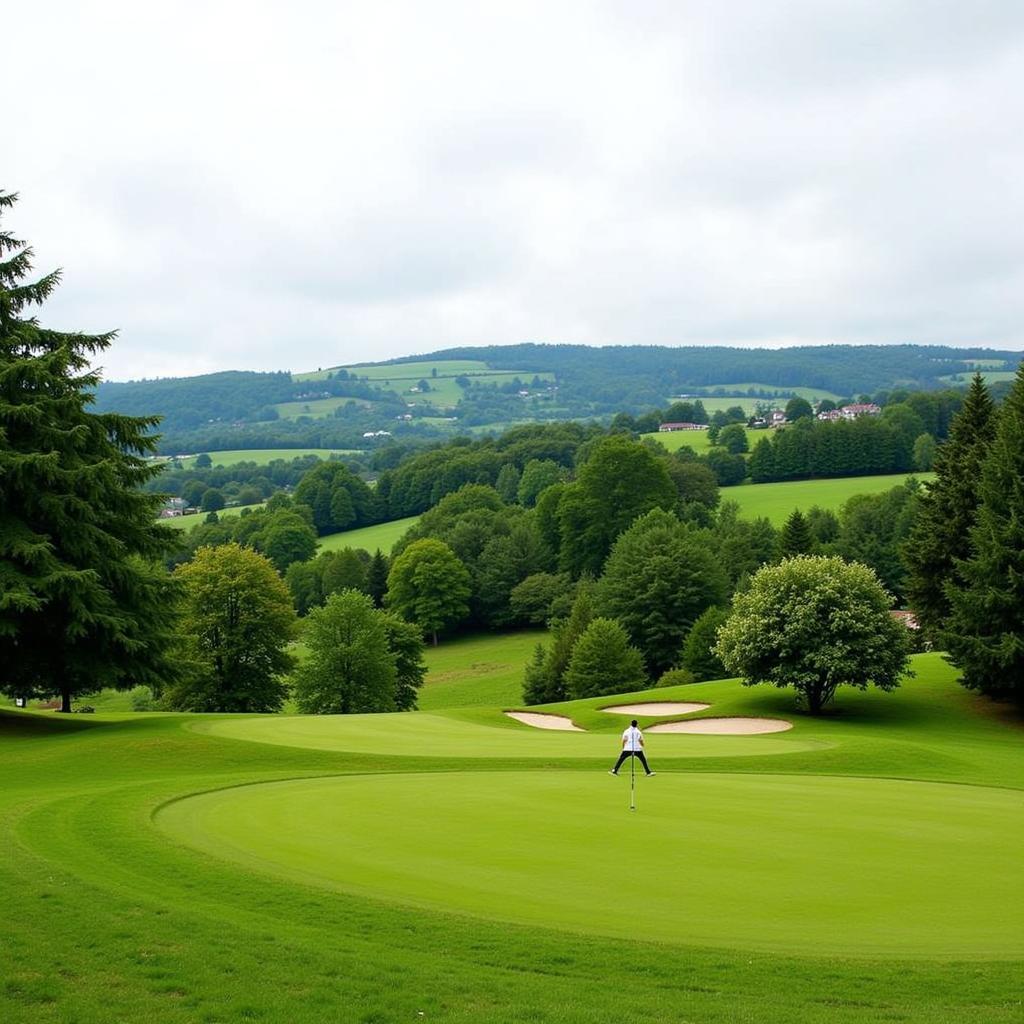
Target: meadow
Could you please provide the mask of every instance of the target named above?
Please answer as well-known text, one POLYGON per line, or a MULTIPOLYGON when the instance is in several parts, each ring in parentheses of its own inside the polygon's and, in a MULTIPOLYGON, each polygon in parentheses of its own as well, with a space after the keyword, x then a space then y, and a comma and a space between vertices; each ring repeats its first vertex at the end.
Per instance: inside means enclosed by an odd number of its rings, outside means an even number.
MULTIPOLYGON (((653 440, 660 444, 669 452, 674 452, 684 447, 689 447, 697 453, 703 455, 711 449, 712 445, 707 430, 684 430, 682 431, 661 431, 640 435, 640 440, 653 440)), ((752 449, 759 438, 767 434, 766 430, 755 430, 744 427, 744 431, 747 437, 748 447, 752 449)))
MULTIPOLYGON (((187 531, 204 522, 207 513, 200 512, 188 515, 159 519, 160 523, 178 531, 187 531)), ((217 511, 218 518, 239 516, 244 509, 254 510, 262 507, 262 502, 250 505, 230 506, 217 511)))
POLYGON ((814 506, 835 511, 854 495, 880 493, 902 484, 913 477, 925 484, 936 477, 934 473, 920 473, 911 475, 897 474, 778 482, 759 484, 748 483, 720 489, 722 502, 735 502, 739 507, 741 516, 745 518, 763 517, 780 527, 796 508, 804 512, 814 506))
MULTIPOLYGON (((836 511, 853 495, 879 493, 904 483, 910 476, 900 474, 739 485, 720 489, 722 502, 734 502, 739 506, 741 515, 747 518, 764 517, 780 527, 796 508, 806 511, 813 506, 836 511)), ((412 516, 403 519, 333 534, 320 539, 318 551, 339 550, 344 547, 361 548, 372 553, 378 548, 387 555, 393 545, 420 517, 412 516)), ((925 483, 934 478, 934 473, 920 473, 911 475, 925 483)))
MULTIPOLYGON (((742 393, 752 389, 786 400, 794 395, 805 398, 810 402, 815 403, 823 399, 838 400, 841 396, 825 389, 805 386, 783 387, 757 382, 742 382, 726 384, 712 384, 693 389, 694 395, 700 397, 707 407, 705 396, 719 389, 727 392, 742 393)), ((757 396, 744 396, 745 400, 750 402, 752 406, 758 402, 770 400, 757 396)))
POLYGON ((356 549, 360 548, 371 553, 379 549, 385 554, 389 553, 394 544, 419 517, 413 516, 401 519, 324 536, 318 540, 318 553, 350 547, 356 549))
MULTIPOLYGON (((605 711, 611 697, 551 706, 583 731, 559 733, 532 729, 504 717, 501 706, 447 707, 441 695, 431 711, 347 718, 162 714, 71 716, 0 711, 0 818, 5 870, 0 1018, 11 1024, 129 1020, 231 1022, 605 1022, 626 1015, 644 1021, 789 1024, 882 1022, 1009 1024, 1021 1019, 1024 885, 1017 858, 1024 835, 1023 721, 961 689, 940 654, 915 657, 915 676, 894 693, 840 691, 834 712, 818 721, 795 713, 792 693, 720 681, 630 695, 630 701, 681 699, 710 705, 693 716, 769 716, 793 722, 790 731, 764 736, 647 735, 655 778, 637 780, 637 812, 628 811, 629 778, 606 775, 625 717, 605 711)), ((481 652, 466 650, 450 669, 469 668, 481 652)), ((447 695, 459 704, 473 694, 469 674, 464 691, 447 695)))
MULTIPOLYGON (((441 411, 449 410, 458 405, 464 395, 464 390, 454 378, 464 375, 481 384, 498 384, 507 382, 519 377, 527 388, 535 376, 543 380, 555 380, 554 373, 519 370, 493 370, 482 360, 435 360, 395 364, 356 365, 332 369, 345 369, 350 373, 393 391, 410 404, 429 403, 441 411), (429 383, 429 391, 421 393, 411 391, 422 379, 429 383)), ((303 402, 286 403, 276 406, 283 418, 292 418, 299 415, 319 416, 331 415, 336 407, 345 403, 347 399, 330 398, 303 402)), ((295 380, 313 380, 325 378, 331 369, 293 375, 295 380)))
MULTIPOLYGON (((325 460, 329 459, 331 455, 347 455, 360 454, 361 450, 351 449, 296 448, 292 449, 258 449, 213 451, 207 452, 215 466, 228 466, 242 462, 252 462, 262 466, 276 460, 290 461, 295 458, 313 455, 325 460)), ((193 465, 196 455, 178 458, 185 469, 193 465)))

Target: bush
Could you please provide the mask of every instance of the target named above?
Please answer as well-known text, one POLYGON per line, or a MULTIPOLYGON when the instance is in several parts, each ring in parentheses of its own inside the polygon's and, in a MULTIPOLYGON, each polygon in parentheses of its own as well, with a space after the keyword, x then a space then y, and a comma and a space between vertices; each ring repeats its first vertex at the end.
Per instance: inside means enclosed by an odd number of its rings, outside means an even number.
POLYGON ((689 685, 698 681, 692 672, 685 668, 676 668, 668 670, 661 675, 655 684, 656 688, 663 688, 689 685))

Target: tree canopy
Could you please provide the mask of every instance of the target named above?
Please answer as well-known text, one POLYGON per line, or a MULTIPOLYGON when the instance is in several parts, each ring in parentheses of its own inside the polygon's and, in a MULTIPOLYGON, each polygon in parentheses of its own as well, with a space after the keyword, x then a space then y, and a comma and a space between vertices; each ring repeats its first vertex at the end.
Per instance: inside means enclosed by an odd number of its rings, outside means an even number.
POLYGON ((870 683, 886 691, 895 688, 908 667, 909 644, 906 627, 889 614, 891 600, 870 568, 835 557, 802 556, 761 568, 753 577, 748 590, 734 597, 734 612, 719 630, 715 651, 728 671, 744 676, 745 685, 769 683, 779 687, 793 686, 812 714, 820 714, 842 684, 865 689, 870 683))
POLYGON ((465 617, 468 611, 468 599, 471 593, 469 572, 447 545, 440 541, 428 538, 413 542, 393 561, 389 574, 385 605, 408 620, 415 622, 426 632, 431 635, 436 646, 439 631, 465 617))
MULTIPOLYGON (((158 560, 176 543, 172 533, 154 521, 160 498, 141 489, 160 470, 143 457, 156 451, 155 417, 90 412, 99 377, 89 364, 112 343, 114 333, 91 335, 45 330, 29 310, 42 305, 60 282, 59 271, 31 281, 32 250, 8 231, 0 231, 0 652, 4 665, 1 689, 13 695, 41 697, 60 696, 63 711, 70 711, 72 697, 111 687, 126 689, 143 683, 157 690, 174 674, 169 650, 175 632, 172 587, 158 560)), ((0 192, 0 216, 11 208, 17 196, 0 192)))
POLYGON ((296 662, 287 647, 296 635, 296 619, 287 587, 267 557, 234 542, 217 547, 199 549, 192 561, 178 567, 174 575, 182 584, 183 600, 181 627, 184 677, 166 692, 165 702, 173 709, 210 712, 279 712, 288 693, 285 678, 296 662))
POLYGON ((966 558, 955 562, 956 571, 945 587, 951 610, 940 631, 953 663, 962 669, 964 686, 995 697, 1010 698, 1024 704, 1024 369, 1019 369, 1011 391, 1001 409, 994 437, 982 463, 975 520, 969 531, 969 551, 966 558))

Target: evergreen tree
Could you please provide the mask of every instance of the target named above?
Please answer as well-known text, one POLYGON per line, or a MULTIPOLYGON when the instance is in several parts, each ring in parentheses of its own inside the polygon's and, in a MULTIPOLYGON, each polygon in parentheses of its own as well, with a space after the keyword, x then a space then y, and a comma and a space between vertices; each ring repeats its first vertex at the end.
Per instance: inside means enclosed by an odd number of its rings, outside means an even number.
POLYGON ((605 571, 597 587, 595 604, 600 613, 619 622, 626 630, 632 643, 641 651, 649 674, 655 678, 677 662, 684 637, 698 617, 710 606, 724 602, 728 592, 726 573, 709 550, 705 538, 691 531, 668 512, 654 510, 640 518, 618 538, 605 565, 605 571))
POLYGON ((373 600, 376 607, 382 608, 387 589, 387 580, 389 569, 388 560, 378 547, 374 553, 367 571, 367 591, 373 600))
MULTIPOLYGON (((70 711, 72 698, 106 687, 126 689, 142 684, 158 689, 174 672, 167 653, 174 636, 174 603, 169 579, 157 562, 178 544, 172 532, 155 523, 161 497, 141 490, 161 469, 142 458, 155 451, 157 438, 150 433, 158 419, 89 412, 100 377, 88 364, 111 343, 115 334, 90 335, 52 331, 41 327, 28 310, 43 303, 60 281, 59 271, 29 282, 33 251, 9 232, 0 230, 0 657, 3 667, 0 691, 27 697, 61 696, 61 711, 70 711)), ((17 195, 0 192, 0 217, 13 206, 17 195)))
POLYGON ((580 584, 568 619, 553 622, 551 646, 546 650, 539 643, 531 663, 527 666, 524 690, 524 702, 528 704, 549 703, 566 699, 565 674, 576 642, 586 629, 594 617, 592 596, 593 583, 585 578, 580 584))
POLYGON ((963 685, 991 696, 1024 702, 1024 363, 1000 411, 995 435, 982 466, 975 523, 970 531, 970 549, 968 557, 955 563, 955 572, 945 591, 951 606, 946 625, 940 632, 954 664, 963 670, 963 685))
POLYGON ((811 553, 813 545, 813 539, 808 522, 799 509, 795 509, 785 522, 780 537, 780 545, 782 556, 787 557, 811 553))
POLYGON ((918 500, 910 536, 902 552, 908 571, 905 588, 909 603, 916 613, 922 629, 934 636, 949 615, 950 605, 946 590, 947 583, 958 578, 958 563, 970 556, 970 535, 979 501, 981 469, 995 433, 996 412, 982 376, 976 373, 960 412, 953 419, 947 441, 939 446, 934 463, 936 478, 918 500))
POLYGON ((717 631, 728 619, 730 611, 718 606, 713 606, 706 609, 702 615, 695 621, 686 638, 683 648, 681 663, 682 668, 689 670, 697 681, 723 678, 726 674, 726 670, 714 648, 717 638, 717 631))
POLYGON ((565 677, 565 683, 568 694, 573 699, 634 691, 643 688, 647 683, 641 653, 629 644, 629 639, 623 627, 613 620, 605 618, 594 618, 574 645, 565 677))

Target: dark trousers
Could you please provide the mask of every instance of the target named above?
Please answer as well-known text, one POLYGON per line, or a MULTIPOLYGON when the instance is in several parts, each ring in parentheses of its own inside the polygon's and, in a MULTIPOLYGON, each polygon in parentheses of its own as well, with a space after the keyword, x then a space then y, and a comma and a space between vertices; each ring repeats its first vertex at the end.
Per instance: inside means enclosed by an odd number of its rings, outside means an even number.
POLYGON ((638 758, 644 769, 645 773, 650 774, 650 770, 643 751, 641 750, 635 751, 623 750, 621 753, 613 771, 617 772, 623 763, 631 756, 638 758))

